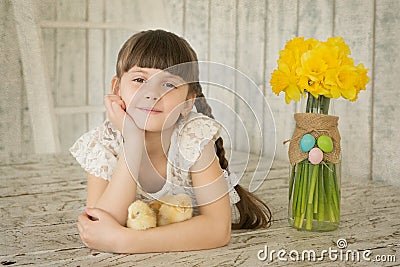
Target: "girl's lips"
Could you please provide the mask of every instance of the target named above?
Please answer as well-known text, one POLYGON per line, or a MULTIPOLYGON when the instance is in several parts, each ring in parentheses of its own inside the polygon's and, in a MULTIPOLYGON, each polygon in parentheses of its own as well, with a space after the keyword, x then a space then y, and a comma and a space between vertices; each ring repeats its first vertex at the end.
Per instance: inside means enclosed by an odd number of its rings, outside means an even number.
POLYGON ((147 113, 154 114, 158 114, 162 113, 162 111, 151 107, 140 107, 142 108, 137 108, 140 110, 147 113))

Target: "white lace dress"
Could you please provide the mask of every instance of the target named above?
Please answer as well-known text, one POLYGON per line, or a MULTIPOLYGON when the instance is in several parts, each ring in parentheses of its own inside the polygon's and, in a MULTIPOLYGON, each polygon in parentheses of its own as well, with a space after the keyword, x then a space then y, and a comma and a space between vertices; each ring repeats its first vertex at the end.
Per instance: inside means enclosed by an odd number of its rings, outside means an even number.
MULTIPOLYGON (((157 199, 167 194, 175 195, 181 193, 187 193, 192 199, 194 210, 194 215, 198 215, 198 210, 192 184, 192 179, 190 173, 190 169, 199 157, 206 144, 211 141, 215 141, 219 137, 221 126, 218 122, 202 114, 194 112, 191 112, 184 118, 179 119, 172 133, 171 140, 171 144, 168 153, 168 160, 166 181, 162 189, 154 193, 147 193, 138 186, 136 199, 140 199, 146 201, 157 199)), ((70 149, 71 154, 75 157, 79 164, 89 173, 106 180, 110 180, 114 169, 117 163, 119 155, 123 148, 123 139, 121 134, 117 129, 113 127, 110 121, 107 120, 98 127, 86 133, 79 138, 70 149)), ((239 181, 234 173, 228 174, 227 170, 223 170, 228 186, 231 206, 241 200, 234 187, 239 181)), ((233 208, 233 220, 237 221, 236 208, 233 208)))

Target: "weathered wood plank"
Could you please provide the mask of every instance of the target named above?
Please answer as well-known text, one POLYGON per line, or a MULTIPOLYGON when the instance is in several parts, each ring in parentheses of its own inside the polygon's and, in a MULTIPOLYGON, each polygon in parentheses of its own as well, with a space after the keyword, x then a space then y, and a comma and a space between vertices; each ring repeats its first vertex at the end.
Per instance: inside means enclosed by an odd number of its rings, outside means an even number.
MULTIPOLYGON (((86 30, 76 29, 57 29, 56 34, 56 80, 55 103, 55 107, 70 106, 78 106, 87 104, 87 49, 86 30)), ((87 130, 87 114, 65 114, 57 116, 57 124, 60 136, 60 142, 62 150, 66 151, 81 134, 87 130)), ((57 20, 64 21, 87 21, 87 14, 86 1, 75 0, 71 1, 57 1, 56 12, 57 20)))
MULTIPOLYGON (((343 100, 332 100, 335 115, 339 116, 339 129, 341 134, 342 160, 342 173, 344 177, 363 177, 366 179, 371 179, 371 156, 372 150, 371 137, 372 133, 371 122, 371 106, 372 86, 370 81, 366 91, 359 94, 359 98, 356 103, 343 100), (364 156, 359 158, 360 153, 364 156), (361 136, 365 138, 358 138, 361 136)), ((366 68, 371 69, 373 61, 373 38, 372 34, 373 30, 373 1, 365 1, 361 0, 355 1, 349 1, 341 0, 335 2, 335 13, 334 36, 342 36, 352 51, 351 57, 353 58, 356 65, 362 62, 366 68)), ((369 77, 373 73, 369 70, 369 77)))
MULTIPOLYGON (((88 63, 87 61, 88 96, 87 103, 91 106, 103 106, 103 98, 105 93, 109 93, 108 82, 105 86, 104 80, 105 74, 104 58, 105 34, 104 30, 94 29, 88 29, 87 35, 88 63)), ((104 2, 102 1, 88 0, 88 22, 104 22, 104 2)), ((88 122, 87 129, 92 129, 100 124, 104 120, 105 112, 100 112, 96 113, 88 113, 88 122)))
MULTIPOLYGON (((266 78, 265 96, 271 108, 275 122, 275 135, 276 145, 275 158, 288 161, 288 156, 287 151, 288 147, 283 145, 283 141, 290 139, 294 126, 293 114, 295 110, 295 103, 286 104, 284 94, 277 96, 272 92, 270 84, 271 74, 277 67, 277 61, 279 57, 279 51, 283 49, 286 42, 297 34, 297 0, 274 0, 267 2, 267 15, 265 52, 266 54, 265 71, 264 75, 266 78)), ((272 146, 270 137, 267 134, 264 140, 264 150, 270 151, 272 146)), ((264 133, 268 133, 272 131, 272 125, 264 124, 264 133)))
POLYGON ((303 0, 299 1, 298 20, 298 35, 307 38, 315 38, 321 40, 325 40, 332 35, 334 16, 333 18, 334 12, 333 8, 334 6, 334 0, 303 0))
POLYGON ((374 180, 385 181, 396 185, 400 185, 400 176, 399 155, 397 147, 395 145, 400 127, 400 117, 398 116, 400 109, 398 102, 399 97, 398 88, 400 81, 396 66, 400 66, 400 45, 398 41, 400 37, 400 27, 399 29, 400 19, 398 12, 400 9, 400 2, 393 0, 389 1, 376 1, 375 42, 374 69, 374 75, 373 80, 374 84, 373 93, 373 122, 372 126, 373 136, 372 142, 373 150, 372 175, 374 180))
POLYGON ((209 27, 208 37, 209 49, 209 60, 212 62, 208 71, 209 75, 209 80, 214 84, 209 84, 207 91, 204 93, 208 102, 212 108, 214 117, 225 127, 225 131, 223 137, 226 147, 234 149, 236 132, 242 130, 237 128, 238 120, 236 117, 235 93, 236 89, 234 73, 236 51, 236 47, 235 43, 236 35, 236 2, 232 0, 229 1, 210 1, 209 27), (221 65, 213 64, 216 63, 221 65))
POLYGON ((209 1, 186 1, 186 7, 185 5, 184 15, 185 19, 183 33, 184 31, 184 38, 188 41, 195 51, 200 61, 207 61, 209 58, 209 40, 208 36, 209 26, 209 1))
POLYGON ((263 104, 264 106, 263 92, 261 88, 264 82, 264 75, 263 71, 264 65, 264 46, 266 33, 265 29, 266 9, 266 2, 261 1, 257 2, 248 0, 250 1, 238 1, 237 13, 236 60, 236 67, 238 71, 236 79, 236 92, 242 99, 236 98, 236 112, 242 120, 247 133, 240 131, 236 132, 235 142, 237 150, 260 154, 263 147, 262 133, 263 127, 263 104))
MULTIPOLYGON (((165 0, 161 1, 157 0, 153 0, 154 2, 154 8, 159 13, 155 15, 153 19, 157 24, 151 27, 154 28, 161 28, 173 32, 181 37, 183 35, 184 23, 184 1, 180 0, 165 0)), ((144 2, 147 7, 147 0, 146 0, 144 2)), ((148 20, 148 18, 145 19, 148 20)))

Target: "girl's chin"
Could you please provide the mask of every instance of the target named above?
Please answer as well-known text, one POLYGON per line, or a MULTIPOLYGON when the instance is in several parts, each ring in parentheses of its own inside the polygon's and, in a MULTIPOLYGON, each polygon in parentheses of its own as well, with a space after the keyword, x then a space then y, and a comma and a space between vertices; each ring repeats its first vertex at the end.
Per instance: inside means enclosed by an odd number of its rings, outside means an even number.
POLYGON ((164 115, 160 114, 154 115, 155 116, 150 115, 150 116, 146 115, 142 112, 132 112, 134 113, 130 114, 138 128, 145 131, 150 132, 160 132, 169 129, 175 125, 179 118, 180 113, 174 112, 173 112, 166 117, 164 115))

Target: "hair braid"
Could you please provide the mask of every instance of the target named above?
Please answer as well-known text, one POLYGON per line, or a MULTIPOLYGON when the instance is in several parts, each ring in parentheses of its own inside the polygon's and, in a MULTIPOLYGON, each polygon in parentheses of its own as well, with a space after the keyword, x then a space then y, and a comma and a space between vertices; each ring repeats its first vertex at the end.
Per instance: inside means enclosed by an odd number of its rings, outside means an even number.
MULTIPOLYGON (((232 229, 254 229, 263 227, 265 228, 271 226, 272 215, 270 210, 266 204, 261 201, 258 197, 246 190, 238 184, 234 186, 241 199, 236 205, 240 215, 239 223, 232 223, 232 229)), ((202 92, 200 84, 194 85, 194 91, 196 94, 195 104, 197 111, 213 119, 212 110, 202 92)), ((216 153, 219 159, 219 163, 222 169, 228 170, 228 162, 225 156, 225 151, 223 145, 223 139, 220 137, 215 141, 216 153)))
MULTIPOLYGON (((197 111, 213 119, 214 119, 214 116, 212 114, 212 110, 208 103, 207 102, 205 97, 203 93, 200 91, 200 93, 197 93, 196 91, 196 97, 195 104, 197 111)), ((199 89, 201 90, 201 88, 199 89)))

